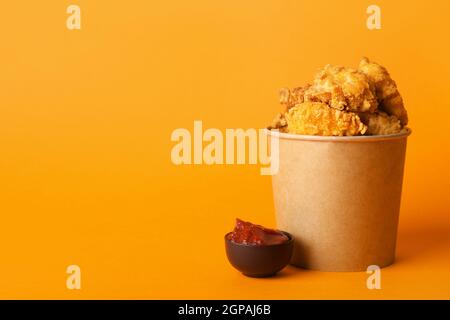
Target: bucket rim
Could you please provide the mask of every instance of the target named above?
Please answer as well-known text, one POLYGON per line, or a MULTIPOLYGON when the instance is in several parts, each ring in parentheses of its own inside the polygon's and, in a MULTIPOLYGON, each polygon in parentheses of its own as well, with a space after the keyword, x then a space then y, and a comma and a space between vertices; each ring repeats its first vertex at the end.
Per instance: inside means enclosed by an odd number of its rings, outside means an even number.
POLYGON ((372 142, 378 141, 393 140, 406 139, 412 132, 411 128, 406 127, 402 132, 394 134, 384 135, 357 136, 326 136, 308 135, 304 135, 289 133, 285 133, 268 129, 264 129, 266 134, 270 136, 276 137, 283 140, 294 140, 311 141, 334 142, 372 142))

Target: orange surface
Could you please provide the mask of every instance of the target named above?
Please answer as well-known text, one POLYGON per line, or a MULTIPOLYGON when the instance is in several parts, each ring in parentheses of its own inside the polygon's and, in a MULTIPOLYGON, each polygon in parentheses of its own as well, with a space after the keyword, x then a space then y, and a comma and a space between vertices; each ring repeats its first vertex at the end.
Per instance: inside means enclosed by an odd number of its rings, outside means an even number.
POLYGON ((369 31, 365 25, 368 1, 145 1, 22 1, 2 2, 0 24, 1 43, 0 58, 0 199, 1 225, 0 298, 423 298, 450 298, 450 217, 449 212, 450 162, 450 97, 448 90, 450 75, 450 46, 448 42, 450 5, 449 1, 377 1, 382 11, 382 30, 369 31), (170 160, 172 130, 183 127, 191 129, 195 120, 202 120, 205 128, 256 128, 265 126, 278 109, 277 94, 280 87, 301 84, 310 79, 315 70, 326 63, 356 65, 363 54, 385 65, 397 82, 408 107, 413 133, 409 140, 401 213, 397 262, 382 271, 382 290, 367 290, 365 273, 324 273, 288 268, 277 277, 268 279, 247 279, 230 267, 225 257, 222 237, 233 225, 235 216, 274 227, 274 216, 270 177, 259 175, 259 167, 252 165, 200 166, 174 166, 170 160), (81 6, 83 29, 70 31, 65 27, 66 7, 73 2, 81 6), (82 271, 82 290, 66 290, 66 266, 78 264, 82 271))

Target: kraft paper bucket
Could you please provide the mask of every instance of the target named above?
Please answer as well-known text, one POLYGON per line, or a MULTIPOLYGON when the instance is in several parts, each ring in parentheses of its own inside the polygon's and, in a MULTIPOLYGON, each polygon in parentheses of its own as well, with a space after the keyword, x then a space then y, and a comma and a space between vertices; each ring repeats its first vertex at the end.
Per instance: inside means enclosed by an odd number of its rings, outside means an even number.
POLYGON ((372 264, 382 267, 392 264, 394 260, 407 138, 411 132, 408 128, 404 133, 380 136, 329 137, 300 135, 266 131, 271 139, 279 139, 279 171, 272 178, 277 227, 290 233, 295 237, 294 252, 291 262, 294 266, 323 271, 362 271, 372 264))

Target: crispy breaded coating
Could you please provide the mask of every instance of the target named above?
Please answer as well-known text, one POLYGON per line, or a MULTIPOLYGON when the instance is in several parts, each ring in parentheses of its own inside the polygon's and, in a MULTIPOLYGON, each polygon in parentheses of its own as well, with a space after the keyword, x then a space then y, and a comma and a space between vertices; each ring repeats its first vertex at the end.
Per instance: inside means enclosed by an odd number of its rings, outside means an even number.
POLYGON ((359 70, 365 74, 374 86, 376 95, 379 102, 379 108, 389 114, 397 117, 400 121, 402 125, 406 125, 408 122, 408 115, 403 103, 402 97, 398 91, 395 81, 390 76, 387 70, 377 63, 371 62, 366 58, 364 58, 360 61, 359 70))
POLYGON ((377 108, 378 103, 375 94, 374 88, 365 74, 354 69, 338 66, 327 65, 316 74, 313 84, 304 92, 304 101, 319 101, 330 105, 330 107, 340 110, 345 110, 357 112, 374 112, 377 108))
POLYGON ((303 102, 290 109, 285 115, 288 127, 288 133, 311 135, 334 136, 351 136, 365 133, 367 128, 360 120, 359 116, 354 113, 331 108, 326 104, 319 102, 303 102))
POLYGON ((384 135, 402 132, 408 122, 408 116, 401 97, 396 85, 385 68, 374 62, 370 62, 368 58, 362 58, 357 70, 340 66, 327 65, 316 73, 313 82, 301 87, 290 89, 285 88, 280 91, 280 102, 284 107, 282 113, 278 114, 268 129, 277 129, 283 132, 316 135, 357 135, 361 134, 374 135, 384 135))
POLYGON ((280 113, 278 113, 272 121, 272 123, 266 128, 270 130, 277 129, 281 132, 287 132, 287 122, 284 116, 284 114, 280 113))
POLYGON ((360 118, 367 127, 367 131, 366 134, 371 135, 382 135, 393 134, 398 133, 402 131, 402 126, 399 119, 395 116, 391 116, 381 111, 378 111, 374 113, 359 113, 360 118))
POLYGON ((280 91, 280 102, 285 108, 284 112, 285 111, 287 111, 291 108, 297 104, 304 102, 304 98, 305 92, 311 85, 312 84, 306 84, 305 86, 301 87, 297 87, 292 89, 286 88, 282 88, 280 91))

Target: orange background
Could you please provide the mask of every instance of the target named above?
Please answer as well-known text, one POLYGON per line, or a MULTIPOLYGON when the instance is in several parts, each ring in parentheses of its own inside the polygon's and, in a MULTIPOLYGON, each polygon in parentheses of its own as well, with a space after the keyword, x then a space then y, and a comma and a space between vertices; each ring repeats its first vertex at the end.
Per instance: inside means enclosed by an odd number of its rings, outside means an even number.
POLYGON ((450 6, 449 1, 375 1, 382 9, 382 30, 369 31, 366 27, 366 9, 373 1, 136 1, 22 1, 2 2, 0 21, 0 209, 2 220, 0 227, 0 298, 423 298, 450 298, 450 224, 449 205, 450 173, 449 169, 450 67, 450 46, 448 42, 450 6), (244 278, 227 263, 223 245, 223 234, 232 229, 235 216, 273 227, 275 225, 270 177, 260 176, 258 166, 174 166, 170 159, 170 133, 177 128, 192 128, 194 120, 202 120, 205 128, 256 128, 265 126, 279 109, 278 92, 279 87, 300 85, 309 80, 317 69, 327 63, 355 66, 364 54, 386 66, 397 82, 408 108, 413 135, 409 138, 396 263, 382 271, 382 290, 366 289, 366 273, 324 273, 287 268, 278 277, 267 279, 244 278), (82 12, 82 30, 69 31, 66 27, 66 7, 72 3, 80 5, 82 12), (82 290, 66 290, 66 266, 78 264, 82 272, 82 290))

